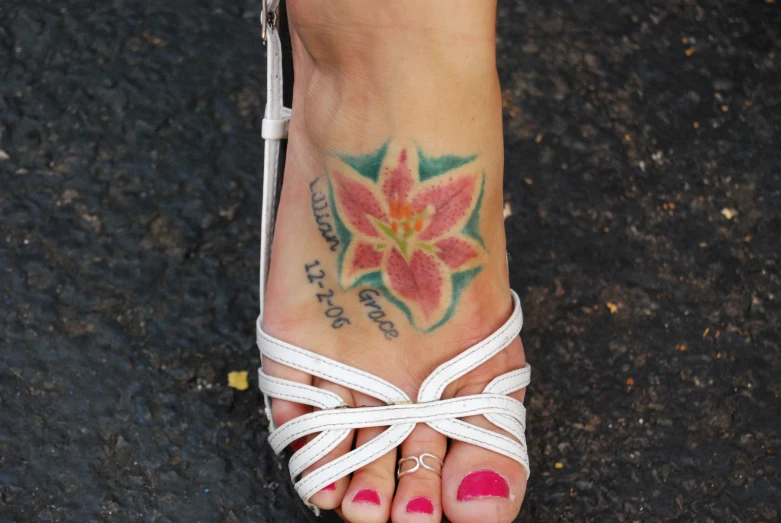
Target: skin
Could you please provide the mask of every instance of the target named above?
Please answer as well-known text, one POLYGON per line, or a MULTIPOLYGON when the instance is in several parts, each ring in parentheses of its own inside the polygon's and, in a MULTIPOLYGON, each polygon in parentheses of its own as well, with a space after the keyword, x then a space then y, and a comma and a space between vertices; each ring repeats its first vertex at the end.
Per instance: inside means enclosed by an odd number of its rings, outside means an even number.
MULTIPOLYGON (((295 87, 288 153, 278 214, 266 301, 264 327, 273 336, 385 378, 415 397, 422 382, 437 366, 493 333, 511 314, 502 211, 503 155, 500 94, 494 55, 494 2, 430 0, 375 3, 356 0, 291 0, 288 4, 294 48, 295 87), (373 156, 385 144, 389 144, 382 168, 397 169, 405 150, 412 178, 411 194, 424 189, 416 147, 432 158, 451 156, 472 159, 457 169, 440 173, 442 182, 473 176, 461 193, 465 201, 448 237, 459 237, 479 198, 479 225, 461 265, 443 261, 453 249, 425 250, 440 265, 421 264, 413 284, 393 286, 387 259, 373 270, 377 277, 371 284, 357 283, 349 267, 370 264, 372 256, 339 256, 350 247, 351 239, 335 231, 333 215, 349 214, 356 195, 338 189, 340 177, 361 183, 374 193, 385 214, 372 227, 403 230, 407 218, 418 245, 435 242, 422 238, 436 207, 413 209, 412 198, 382 198, 382 189, 343 159, 373 156), (445 282, 440 299, 432 300, 420 276, 434 272, 445 282), (467 267, 480 269, 453 294, 452 276, 467 267)), ((400 448, 403 456, 433 453, 445 461, 441 477, 424 470, 401 478, 396 487, 394 451, 337 482, 334 490, 317 493, 311 501, 324 509, 341 508, 344 517, 351 522, 395 522, 438 521, 444 513, 452 523, 471 521, 511 522, 518 512, 526 489, 525 473, 517 462, 475 446, 452 442, 425 425, 417 427, 400 448), (510 497, 457 501, 458 486, 468 473, 486 468, 497 472, 509 482, 510 497), (407 514, 407 502, 421 496, 432 500, 434 515, 407 514), (379 493, 380 505, 352 501, 357 492, 368 487, 379 493)), ((495 376, 525 365, 521 339, 515 339, 507 349, 448 387, 442 398, 479 393, 495 376)), ((377 405, 380 401, 268 360, 263 364, 269 374, 330 390, 341 396, 348 405, 377 405)), ((278 425, 310 411, 305 406, 275 399, 271 410, 278 425)), ((400 247, 396 235, 364 231, 378 252, 400 247)), ((315 466, 321 465, 348 451, 353 443, 350 437, 315 466)), ((355 445, 372 439, 383 428, 357 430, 355 445)), ((490 430, 501 431, 481 417, 466 420, 490 430)), ((413 248, 401 258, 410 267, 413 248)), ((512 396, 523 400, 523 390, 512 396)))

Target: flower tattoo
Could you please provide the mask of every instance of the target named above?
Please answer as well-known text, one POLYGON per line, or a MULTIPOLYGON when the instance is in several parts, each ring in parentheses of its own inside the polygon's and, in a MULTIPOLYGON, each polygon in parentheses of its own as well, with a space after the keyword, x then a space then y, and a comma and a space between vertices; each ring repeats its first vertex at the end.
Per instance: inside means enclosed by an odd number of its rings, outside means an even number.
POLYGON ((375 153, 363 156, 334 155, 327 160, 332 207, 342 247, 338 259, 339 282, 346 289, 368 284, 382 291, 388 300, 403 311, 412 325, 421 331, 430 331, 445 323, 452 315, 460 294, 480 271, 487 260, 487 251, 479 231, 479 216, 483 197, 484 175, 476 168, 476 156, 463 157, 455 156, 427 157, 416 145, 392 146, 388 142, 375 153))

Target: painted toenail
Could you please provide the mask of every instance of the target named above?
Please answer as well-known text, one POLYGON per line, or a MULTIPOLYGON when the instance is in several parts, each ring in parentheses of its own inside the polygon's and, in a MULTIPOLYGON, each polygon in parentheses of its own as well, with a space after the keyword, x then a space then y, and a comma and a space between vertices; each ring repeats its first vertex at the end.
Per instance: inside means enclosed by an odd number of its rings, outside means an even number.
POLYGON ((364 502, 379 505, 381 504, 379 495, 375 490, 369 489, 362 489, 357 492, 353 498, 352 502, 364 502))
POLYGON ((433 510, 434 510, 432 502, 428 498, 424 497, 417 497, 409 501, 406 508, 406 513, 416 513, 433 514, 433 510))
POLYGON ((458 489, 457 496, 458 501, 465 501, 477 498, 490 497, 496 497, 509 498, 509 487, 507 482, 502 476, 491 470, 480 470, 471 473, 464 477, 458 489))
POLYGON ((299 439, 290 444, 293 450, 295 451, 299 451, 306 443, 307 442, 303 439, 299 439))
POLYGON ((332 483, 328 485, 321 489, 321 491, 334 491, 336 488, 335 483, 332 483))

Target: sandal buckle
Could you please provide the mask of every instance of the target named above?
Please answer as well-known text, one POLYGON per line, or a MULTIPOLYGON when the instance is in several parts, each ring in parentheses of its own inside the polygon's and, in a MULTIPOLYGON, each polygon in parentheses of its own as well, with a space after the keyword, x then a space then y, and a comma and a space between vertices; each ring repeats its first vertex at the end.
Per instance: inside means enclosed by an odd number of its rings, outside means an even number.
POLYGON ((260 18, 262 25, 262 37, 264 44, 267 40, 269 27, 277 28, 279 19, 277 11, 269 11, 268 6, 269 0, 262 0, 261 13, 260 18))

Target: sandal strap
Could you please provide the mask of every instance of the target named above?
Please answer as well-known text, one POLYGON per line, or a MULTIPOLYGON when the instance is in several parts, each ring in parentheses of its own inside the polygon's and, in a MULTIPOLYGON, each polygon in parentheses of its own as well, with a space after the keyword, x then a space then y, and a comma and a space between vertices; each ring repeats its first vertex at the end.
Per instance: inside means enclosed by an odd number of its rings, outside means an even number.
MULTIPOLYGON (((278 339, 264 332, 260 316, 256 323, 258 346, 263 357, 267 357, 290 367, 364 393, 389 404, 394 403, 407 402, 411 399, 399 388, 383 379, 340 362, 306 350, 278 339)), ((508 346, 521 330, 523 321, 520 300, 515 292, 511 291, 514 307, 513 312, 508 320, 492 335, 454 358, 442 364, 425 380, 418 395, 418 404, 438 400, 447 385, 469 372, 508 346)), ((495 383, 506 384, 500 388, 512 392, 527 386, 530 373, 530 366, 525 372, 523 369, 497 377, 486 388, 487 393, 491 387, 501 387, 495 383), (507 389, 508 384, 519 381, 524 384, 509 385, 512 389, 507 389)))
POLYGON ((263 186, 261 209, 260 291, 259 298, 261 316, 263 310, 266 282, 268 273, 275 218, 277 191, 279 175, 280 152, 283 139, 287 139, 287 131, 292 110, 283 106, 283 77, 282 46, 277 24, 271 24, 267 18, 270 13, 274 14, 273 20, 278 21, 277 11, 281 0, 263 0, 262 21, 267 51, 267 78, 266 103, 262 127, 262 136, 265 140, 263 186))
POLYGON ((296 478, 307 468, 312 464, 316 462, 332 450, 347 437, 348 437, 352 429, 345 429, 341 431, 335 430, 321 433, 306 444, 298 451, 293 455, 289 461, 289 470, 291 478, 296 478))
POLYGON ((483 390, 484 393, 509 394, 525 388, 530 383, 531 371, 531 366, 527 363, 524 368, 518 369, 499 376, 490 382, 483 390))
POLYGON ((328 409, 339 408, 344 405, 342 398, 335 393, 309 385, 299 383, 270 376, 265 373, 262 368, 258 368, 258 375, 259 387, 270 397, 308 405, 322 409, 328 409))
POLYGON ((443 420, 426 423, 431 427, 449 438, 469 443, 482 448, 496 452, 517 461, 525 470, 527 474, 527 480, 530 475, 530 470, 524 433, 513 434, 519 441, 461 420, 454 419, 452 420, 443 420))
POLYGON ((416 403, 412 403, 402 390, 382 378, 275 338, 263 331, 261 317, 257 323, 257 339, 262 358, 268 358, 290 367, 364 393, 386 403, 386 406, 346 408, 339 396, 316 387, 269 376, 259 369, 259 383, 265 397, 273 397, 310 405, 322 410, 300 416, 276 428, 270 418, 271 430, 269 441, 275 452, 280 453, 294 441, 314 433, 320 433, 293 455, 289 465, 291 477, 298 493, 305 502, 321 489, 385 454, 401 444, 418 423, 425 423, 447 437, 479 446, 506 456, 520 463, 529 476, 530 471, 525 437, 526 411, 522 403, 506 395, 528 386, 531 370, 530 365, 498 376, 487 385, 481 394, 442 400, 441 395, 447 385, 486 361, 505 348, 521 332, 522 314, 520 300, 515 292, 511 291, 514 306, 512 316, 491 336, 438 367, 425 381, 416 403), (390 427, 368 442, 299 479, 300 474, 336 447, 356 429, 377 426, 390 427), (506 431, 511 437, 482 428, 457 419, 481 414, 494 425, 506 431))
POLYGON ((304 502, 308 504, 310 497, 328 485, 381 457, 400 445, 407 438, 414 428, 414 424, 403 424, 390 427, 375 438, 326 464, 308 474, 298 481, 293 478, 295 489, 304 502))
POLYGON ((385 380, 327 357, 314 353, 280 340, 268 334, 263 331, 260 317, 256 323, 257 331, 257 343, 262 356, 304 372, 361 392, 387 403, 407 402, 411 399, 401 389, 385 380))
POLYGON ((487 394, 479 394, 437 401, 422 403, 322 410, 300 416, 281 426, 270 435, 269 441, 275 452, 279 453, 296 440, 310 434, 330 430, 391 426, 408 423, 425 423, 490 413, 506 416, 516 420, 522 427, 525 423, 525 410, 521 402, 507 396, 487 394))
POLYGON ((523 323, 523 315, 520 300, 517 294, 511 290, 512 298, 514 306, 512 315, 499 329, 486 339, 470 348, 451 360, 440 365, 422 384, 418 395, 418 402, 432 401, 440 398, 442 393, 448 385, 477 367, 504 349, 521 331, 523 323))

